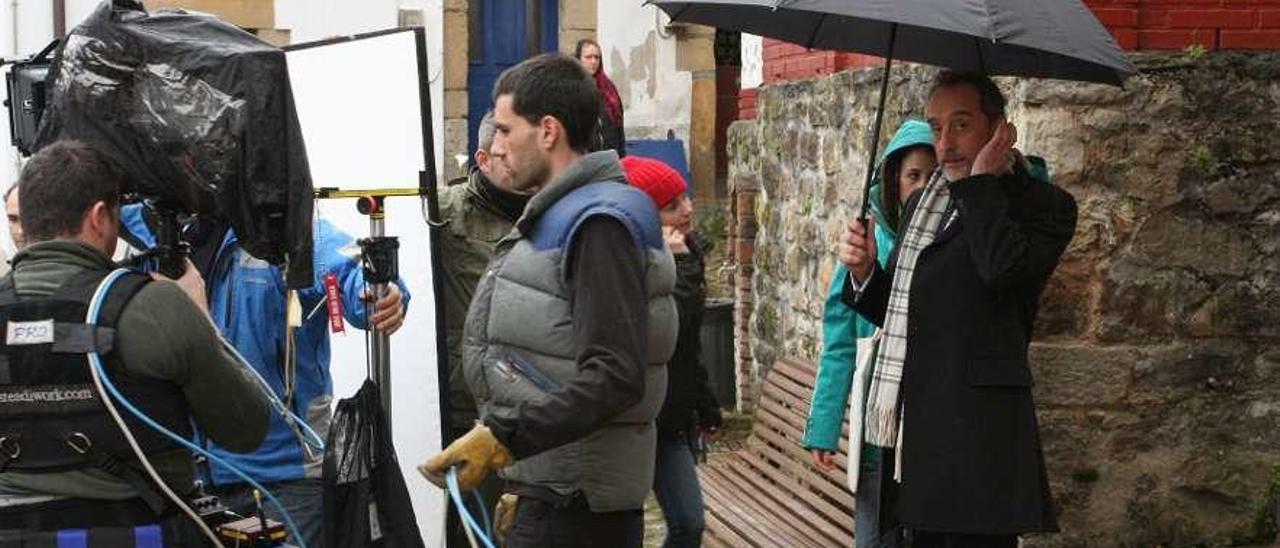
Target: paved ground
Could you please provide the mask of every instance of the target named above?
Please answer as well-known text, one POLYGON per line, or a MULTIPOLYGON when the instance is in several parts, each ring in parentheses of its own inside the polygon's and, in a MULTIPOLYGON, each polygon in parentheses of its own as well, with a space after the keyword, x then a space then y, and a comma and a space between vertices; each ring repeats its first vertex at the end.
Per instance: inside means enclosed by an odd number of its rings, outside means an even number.
POLYGON ((664 522, 661 511, 654 497, 651 494, 645 504, 645 539, 644 546, 647 548, 660 548, 665 538, 666 531, 664 522))

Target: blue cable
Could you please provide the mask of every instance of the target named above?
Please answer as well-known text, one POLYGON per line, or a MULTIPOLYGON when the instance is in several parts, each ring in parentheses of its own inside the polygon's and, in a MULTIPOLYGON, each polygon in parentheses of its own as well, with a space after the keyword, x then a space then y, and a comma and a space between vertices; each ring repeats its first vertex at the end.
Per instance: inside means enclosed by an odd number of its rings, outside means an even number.
POLYGON ((228 340, 220 336, 222 344, 259 382, 259 386, 277 410, 288 418, 291 418, 293 423, 301 427, 302 432, 311 436, 312 440, 300 440, 304 443, 310 441, 312 446, 323 453, 325 446, 324 442, 308 423, 285 406, 279 397, 261 375, 228 340))
MULTIPOLYGON (((324 453, 324 442, 308 423, 286 407, 275 392, 261 375, 228 340, 220 336, 223 346, 253 374, 260 383, 260 387, 279 412, 295 424, 300 426, 303 433, 308 435, 313 439, 309 440, 304 439, 299 441, 306 443, 310 441, 311 446, 324 453)), ((153 268, 143 270, 146 272, 157 271, 153 268)))
POLYGON ((472 493, 478 505, 481 514, 481 518, 485 524, 487 533, 489 537, 493 537, 493 523, 488 514, 486 503, 484 499, 478 490, 473 490, 472 493))
MULTIPOLYGON (((211 461, 226 468, 264 494, 280 513, 290 531, 301 548, 308 547, 296 524, 286 509, 271 492, 243 472, 211 453, 172 432, 152 419, 140 410, 116 388, 107 375, 97 352, 91 352, 89 356, 90 362, 96 371, 103 385, 113 398, 120 403, 143 423, 182 446, 207 458, 211 461)), ((93 324, 97 324, 103 299, 107 291, 120 277, 129 272, 127 269, 117 269, 108 275, 99 286, 90 302, 89 315, 93 324)))
POLYGON ((461 496, 461 492, 459 487, 455 469, 451 468, 446 472, 446 478, 447 490, 466 526, 468 527, 477 535, 487 548, 496 548, 491 540, 489 535, 486 535, 484 531, 466 509, 461 496))

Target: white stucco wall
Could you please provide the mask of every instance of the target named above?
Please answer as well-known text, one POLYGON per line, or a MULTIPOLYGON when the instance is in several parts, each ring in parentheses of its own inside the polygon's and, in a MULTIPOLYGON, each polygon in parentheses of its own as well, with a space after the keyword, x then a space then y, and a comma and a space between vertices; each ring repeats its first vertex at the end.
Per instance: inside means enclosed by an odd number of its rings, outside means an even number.
POLYGON ((601 44, 604 68, 616 84, 624 104, 625 126, 628 139, 665 138, 669 129, 678 137, 688 144, 691 105, 692 73, 677 69, 677 38, 664 28, 669 19, 655 7, 636 2, 621 2, 601 0, 598 5, 598 40, 601 44))
POLYGON ((763 84, 763 38, 757 35, 741 34, 741 64, 740 83, 741 89, 752 89, 757 88, 763 84))

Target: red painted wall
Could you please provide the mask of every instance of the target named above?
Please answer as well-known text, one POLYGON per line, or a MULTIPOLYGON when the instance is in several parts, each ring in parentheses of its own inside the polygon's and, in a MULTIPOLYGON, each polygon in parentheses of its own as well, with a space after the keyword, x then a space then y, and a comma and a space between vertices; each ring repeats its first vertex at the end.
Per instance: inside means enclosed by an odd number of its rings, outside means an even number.
MULTIPOLYGON (((1221 50, 1280 50, 1280 0, 1084 0, 1125 50, 1181 50, 1192 45, 1199 45, 1210 51, 1221 50)), ((849 69, 879 64, 879 58, 857 54, 810 49, 777 40, 765 39, 763 51, 764 84, 769 84, 813 77, 849 69)), ((755 90, 743 90, 739 97, 739 118, 754 118, 756 113, 755 90)))

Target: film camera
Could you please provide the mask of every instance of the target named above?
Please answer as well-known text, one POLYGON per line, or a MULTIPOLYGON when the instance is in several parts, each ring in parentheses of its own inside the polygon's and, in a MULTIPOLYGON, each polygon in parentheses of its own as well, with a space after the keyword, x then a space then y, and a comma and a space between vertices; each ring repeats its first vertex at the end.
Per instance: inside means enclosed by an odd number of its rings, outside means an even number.
POLYGON ((155 205, 155 218, 164 220, 155 228, 160 241, 154 253, 166 270, 182 270, 184 250, 176 231, 178 215, 215 217, 233 228, 242 248, 256 257, 284 267, 290 287, 312 284, 311 259, 313 194, 306 154, 293 102, 284 52, 214 17, 194 12, 164 11, 149 14, 137 0, 104 0, 80 25, 36 55, 15 63, 6 81, 11 134, 16 148, 26 156, 60 139, 81 140, 116 159, 132 186, 126 192, 155 205))

